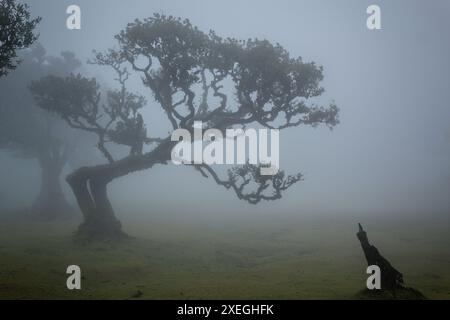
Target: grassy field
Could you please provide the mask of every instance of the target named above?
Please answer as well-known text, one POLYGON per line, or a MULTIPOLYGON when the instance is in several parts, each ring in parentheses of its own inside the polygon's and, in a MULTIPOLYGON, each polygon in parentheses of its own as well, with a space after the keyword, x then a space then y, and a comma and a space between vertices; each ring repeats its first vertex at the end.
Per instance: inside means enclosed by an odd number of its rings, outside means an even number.
MULTIPOLYGON (((1 219, 0 224, 0 299, 235 299, 352 299, 365 285, 365 259, 355 235, 357 219, 349 217, 290 217, 278 218, 266 216, 256 221, 248 218, 212 220, 192 218, 175 219, 145 215, 136 215, 132 217, 121 217, 126 231, 134 237, 122 243, 99 243, 87 245, 75 242, 71 236, 77 225, 78 221, 64 221, 48 223, 28 222, 22 219, 1 219), (65 269, 73 263, 82 268, 82 290, 67 291, 65 269)), ((431 299, 450 299, 450 239, 448 222, 440 221, 427 224, 423 220, 397 221, 374 219, 365 224, 370 240, 391 263, 403 273, 408 286, 414 287, 431 299)))

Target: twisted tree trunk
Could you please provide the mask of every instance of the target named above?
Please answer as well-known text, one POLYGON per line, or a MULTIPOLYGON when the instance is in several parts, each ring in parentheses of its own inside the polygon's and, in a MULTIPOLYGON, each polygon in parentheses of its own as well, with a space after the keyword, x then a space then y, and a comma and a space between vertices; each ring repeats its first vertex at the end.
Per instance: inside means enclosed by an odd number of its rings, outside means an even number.
POLYGON ((170 159, 170 151, 174 143, 167 139, 151 152, 141 155, 130 155, 125 158, 111 163, 90 167, 84 167, 77 170, 70 174, 66 179, 70 186, 75 196, 84 219, 83 223, 79 226, 78 235, 90 239, 111 240, 123 238, 127 235, 122 231, 121 223, 116 217, 113 209, 108 197, 107 190, 108 184, 115 179, 126 175, 133 172, 150 168, 155 164, 166 164, 170 159))
MULTIPOLYGON (((107 195, 107 181, 99 178, 95 179, 90 177, 85 168, 74 172, 67 179, 77 200, 79 206, 83 214, 84 220, 78 229, 78 233, 89 238, 115 238, 122 237, 121 224, 116 218, 113 210, 107 195)), ((88 171, 95 172, 94 168, 88 171)))

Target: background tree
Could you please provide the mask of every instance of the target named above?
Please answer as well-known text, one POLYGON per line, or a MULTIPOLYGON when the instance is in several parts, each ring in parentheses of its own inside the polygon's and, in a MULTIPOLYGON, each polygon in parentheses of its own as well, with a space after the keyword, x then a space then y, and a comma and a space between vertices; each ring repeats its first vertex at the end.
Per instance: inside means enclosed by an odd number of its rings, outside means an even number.
MULTIPOLYGON (((99 86, 95 79, 88 79, 79 75, 62 78, 50 76, 33 83, 32 90, 39 107, 61 116, 71 127, 94 133, 98 139, 97 147, 109 162, 101 165, 80 168, 67 177, 85 219, 78 232, 92 238, 115 238, 123 235, 120 222, 116 219, 107 195, 107 186, 113 179, 160 164, 167 164, 171 159, 171 150, 175 143, 171 141, 170 135, 160 138, 148 137, 145 127, 140 124, 142 117, 140 113, 146 102, 142 97, 127 91, 126 83, 131 71, 141 76, 144 85, 149 89, 158 105, 165 111, 170 129, 184 128, 192 132, 194 121, 203 121, 207 128, 225 129, 231 127, 255 124, 268 128, 282 129, 295 126, 324 124, 331 128, 337 124, 338 108, 333 104, 323 107, 308 103, 308 99, 321 95, 323 91, 319 84, 323 78, 322 68, 313 63, 304 63, 301 58, 291 58, 284 48, 264 40, 239 41, 235 39, 223 39, 212 32, 205 34, 195 27, 187 20, 161 15, 130 23, 116 38, 119 49, 96 54, 94 63, 112 68, 117 74, 118 90, 108 92, 106 103, 101 103, 99 86), (108 150, 110 143, 122 144, 130 147, 129 155, 116 160, 108 150), (147 152, 141 153, 143 143, 152 144, 152 149, 147 152)), ((212 178, 216 183, 234 191, 238 198, 254 204, 264 200, 280 199, 282 192, 301 179, 301 174, 286 176, 281 170, 275 176, 261 176, 257 166, 248 164, 229 170, 227 176, 222 176, 214 167, 204 164, 191 166, 204 176, 212 178)))
POLYGON ((5 76, 11 70, 15 69, 20 61, 17 57, 17 51, 28 47, 37 39, 37 35, 33 34, 33 31, 38 23, 40 22, 41 18, 30 19, 29 5, 18 3, 14 0, 0 0, 0 77, 5 76))
POLYGON ((70 52, 63 52, 60 57, 56 57, 47 55, 44 48, 39 44, 30 49, 23 51, 20 58, 23 62, 15 72, 0 80, 0 149, 11 152, 15 157, 37 159, 41 170, 41 186, 39 195, 32 207, 32 213, 37 217, 49 219, 69 213, 70 208, 63 194, 60 183, 60 175, 68 160, 69 155, 77 145, 74 141, 78 138, 74 130, 70 129, 64 121, 44 111, 36 106, 28 87, 32 81, 50 74, 62 76, 66 76, 80 66, 80 62, 70 52))

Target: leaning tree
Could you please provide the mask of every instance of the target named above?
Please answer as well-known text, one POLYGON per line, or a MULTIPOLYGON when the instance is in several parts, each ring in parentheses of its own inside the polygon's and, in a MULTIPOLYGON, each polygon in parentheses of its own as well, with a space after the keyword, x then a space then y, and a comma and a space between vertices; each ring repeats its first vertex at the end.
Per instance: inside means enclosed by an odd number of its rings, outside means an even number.
POLYGON ((36 40, 37 36, 33 32, 36 26, 39 22, 40 18, 31 19, 28 4, 17 3, 16 0, 0 0, 0 77, 7 75, 10 71, 15 69, 20 61, 17 56, 17 51, 28 47, 36 40))
MULTIPOLYGON (((303 62, 301 58, 291 58, 286 50, 278 44, 274 45, 265 40, 240 41, 230 38, 224 39, 212 32, 206 34, 199 30, 187 20, 157 14, 152 17, 131 23, 117 35, 118 49, 95 54, 94 64, 111 67, 116 73, 119 88, 108 92, 106 98, 102 99, 99 85, 96 80, 77 75, 64 78, 49 76, 33 83, 32 91, 39 106, 62 117, 71 127, 93 133, 98 137, 97 146, 107 160, 105 164, 80 168, 69 175, 66 179, 73 191, 84 217, 79 233, 91 238, 116 238, 122 236, 121 224, 116 218, 107 195, 107 186, 112 180, 140 170, 148 169, 158 164, 168 164, 171 159, 171 151, 176 142, 171 141, 171 136, 161 137, 148 137, 141 113, 147 104, 144 98, 127 90, 127 80, 132 73, 140 75, 143 83, 150 91, 155 101, 166 115, 170 129, 182 128, 192 132, 194 121, 201 121, 209 128, 224 130, 230 127, 256 125, 268 128, 282 129, 302 125, 316 126, 321 123, 331 128, 337 124, 338 107, 333 103, 325 107, 311 103, 310 99, 324 93, 320 83, 323 78, 322 68, 314 63, 303 62), (129 154, 117 160, 108 149, 111 143, 129 146, 129 154), (143 152, 143 144, 151 144, 148 151, 143 152)), ((302 175, 287 176, 281 171, 272 176, 262 176, 256 166, 248 164, 230 169, 225 177, 213 165, 195 164, 191 166, 203 176, 212 178, 216 183, 235 192, 238 198, 254 204, 262 200, 275 200, 281 197, 282 192, 301 179, 302 175)))
POLYGON ((35 217, 41 219, 51 219, 70 213, 70 207, 63 194, 60 183, 60 178, 63 168, 67 165, 70 153, 80 146, 75 141, 80 140, 79 134, 58 117, 52 115, 37 107, 28 87, 32 80, 36 80, 50 74, 61 76, 68 76, 80 66, 80 62, 76 59, 73 53, 63 52, 60 57, 48 55, 42 45, 38 44, 24 51, 18 57, 23 61, 16 71, 5 77, 0 79, 0 151, 8 152, 18 158, 33 159, 37 160, 41 174, 41 184, 39 194, 32 206, 31 214, 35 217))

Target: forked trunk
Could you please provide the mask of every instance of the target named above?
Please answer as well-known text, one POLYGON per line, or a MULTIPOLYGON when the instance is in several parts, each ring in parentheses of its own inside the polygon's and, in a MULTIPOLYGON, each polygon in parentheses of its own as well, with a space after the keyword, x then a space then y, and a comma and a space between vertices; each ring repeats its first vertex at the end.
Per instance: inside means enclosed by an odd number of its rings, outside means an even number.
POLYGON ((135 155, 131 155, 121 160, 106 164, 90 167, 83 167, 68 175, 66 179, 71 187, 83 215, 84 220, 78 229, 78 235, 91 239, 96 239, 111 240, 123 238, 127 235, 122 231, 122 226, 120 222, 116 217, 108 197, 107 189, 108 183, 117 178, 122 177, 132 172, 147 169, 158 163, 163 164, 170 160, 170 151, 175 143, 168 138, 147 154, 135 155))
POLYGON ((166 164, 170 159, 170 152, 172 147, 175 143, 167 139, 150 152, 150 153, 139 155, 131 155, 121 160, 106 164, 90 167, 83 167, 70 174, 66 179, 72 189, 84 219, 78 230, 78 235, 89 239, 112 240, 119 239, 127 236, 122 230, 120 221, 116 218, 107 194, 107 184, 116 178, 121 177, 133 172, 150 168, 155 164, 166 164))
POLYGON ((81 168, 80 170, 69 176, 67 180, 70 185, 77 200, 79 206, 83 214, 84 219, 83 223, 79 226, 78 233, 79 236, 91 239, 117 239, 125 236, 121 228, 121 223, 116 218, 112 207, 107 195, 107 186, 108 180, 97 178, 92 178, 86 175, 81 168))

